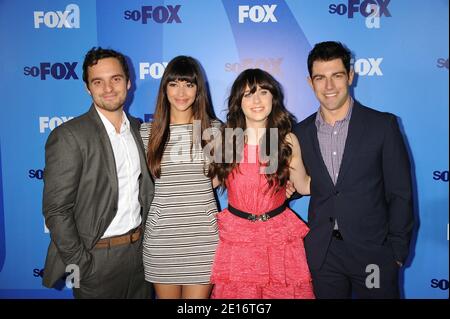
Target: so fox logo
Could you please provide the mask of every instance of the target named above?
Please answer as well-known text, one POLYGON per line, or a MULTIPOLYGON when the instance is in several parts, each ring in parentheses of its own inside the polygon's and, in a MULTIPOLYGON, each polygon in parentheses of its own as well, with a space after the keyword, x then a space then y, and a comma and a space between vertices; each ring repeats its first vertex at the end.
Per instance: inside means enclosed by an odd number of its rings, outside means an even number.
POLYGON ((124 11, 124 19, 142 23, 143 24, 147 24, 150 19, 156 23, 165 23, 169 24, 174 23, 182 23, 182 22, 179 16, 179 12, 181 5, 169 5, 165 6, 143 6, 138 10, 128 10, 124 11))
POLYGON ((329 9, 328 11, 330 14, 345 15, 347 14, 347 18, 352 19, 354 18, 355 14, 359 14, 365 18, 365 24, 367 28, 372 29, 379 29, 381 26, 381 16, 390 17, 392 16, 388 8, 390 0, 366 0, 362 1, 358 0, 348 0, 347 4, 343 3, 337 4, 334 3, 329 5, 329 9))
POLYGON ((46 80, 48 75, 57 80, 68 80, 72 79, 77 80, 78 76, 75 69, 78 63, 79 62, 69 62, 57 63, 43 62, 36 66, 28 66, 24 67, 24 75, 34 77, 40 76, 40 80, 46 80))

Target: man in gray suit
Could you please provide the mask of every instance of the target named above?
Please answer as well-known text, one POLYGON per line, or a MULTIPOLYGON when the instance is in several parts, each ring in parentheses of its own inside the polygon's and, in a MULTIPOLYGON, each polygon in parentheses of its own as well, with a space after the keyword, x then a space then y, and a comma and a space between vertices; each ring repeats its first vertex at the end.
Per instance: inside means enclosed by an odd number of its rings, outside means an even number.
POLYGON ((113 50, 93 48, 86 54, 83 66, 83 78, 87 91, 94 101, 88 112, 65 123, 52 131, 46 143, 45 154, 43 209, 46 225, 50 231, 51 238, 44 270, 43 285, 52 288, 68 271, 74 280, 73 291, 75 298, 148 298, 151 294, 151 288, 144 278, 142 259, 142 233, 153 195, 154 186, 147 167, 144 150, 139 133, 139 121, 124 113, 123 109, 130 83, 128 65, 123 55, 113 50))

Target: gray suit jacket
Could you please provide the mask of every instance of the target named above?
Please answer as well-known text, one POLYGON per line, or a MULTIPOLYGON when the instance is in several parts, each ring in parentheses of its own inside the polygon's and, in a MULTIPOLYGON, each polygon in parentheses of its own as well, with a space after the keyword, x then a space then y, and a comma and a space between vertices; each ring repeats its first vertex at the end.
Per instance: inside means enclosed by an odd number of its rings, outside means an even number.
MULTIPOLYGON (((64 275, 66 265, 75 264, 79 266, 81 275, 88 274, 92 268, 92 258, 90 251, 103 234, 117 213, 118 199, 118 185, 115 161, 111 144, 105 128, 93 104, 88 112, 63 124, 51 132, 45 147, 45 158, 43 208, 46 225, 50 231, 51 240, 45 264, 43 280, 43 286, 52 287, 64 275)), ((142 221, 144 225, 154 192, 154 186, 147 167, 144 149, 139 132, 139 122, 134 118, 128 116, 132 133, 137 145, 140 158, 141 168, 139 195, 141 210, 142 221)))

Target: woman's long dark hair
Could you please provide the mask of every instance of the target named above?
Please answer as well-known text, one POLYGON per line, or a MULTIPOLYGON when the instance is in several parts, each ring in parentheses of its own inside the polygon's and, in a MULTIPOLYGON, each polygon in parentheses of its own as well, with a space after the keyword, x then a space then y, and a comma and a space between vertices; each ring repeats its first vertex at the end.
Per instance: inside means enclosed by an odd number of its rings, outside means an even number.
MULTIPOLYGON (((148 144, 147 160, 150 171, 154 177, 159 178, 161 173, 161 160, 167 143, 170 138, 170 104, 167 95, 167 86, 170 81, 185 81, 196 85, 197 89, 195 99, 192 106, 193 120, 199 120, 201 123, 201 132, 210 127, 211 121, 215 117, 210 105, 205 81, 200 65, 194 58, 186 56, 177 56, 169 62, 164 72, 160 83, 155 111, 148 144)), ((202 148, 209 142, 202 140, 200 135, 200 141, 192 141, 195 143, 201 143, 202 148)))
POLYGON ((258 86, 262 89, 269 90, 273 97, 272 106, 272 110, 268 117, 266 125, 266 134, 260 141, 260 150, 269 150, 270 139, 269 128, 278 128, 278 147, 276 155, 278 159, 278 166, 275 173, 265 175, 270 187, 276 185, 277 190, 286 184, 289 178, 289 165, 292 152, 291 146, 286 140, 286 135, 290 132, 295 121, 295 117, 288 111, 284 105, 284 96, 281 85, 267 72, 260 69, 247 69, 241 73, 233 83, 228 101, 228 111, 226 124, 222 130, 222 159, 221 163, 215 162, 210 165, 208 176, 212 177, 216 176, 220 183, 221 187, 226 188, 226 179, 233 170, 239 166, 239 162, 242 154, 236 153, 236 136, 226 139, 224 131, 226 127, 233 129, 240 128, 245 131, 247 129, 245 116, 242 109, 241 104, 247 86, 251 93, 255 93, 258 86), (226 163, 225 159, 226 153, 233 152, 232 157, 226 158, 233 158, 233 163, 226 163))

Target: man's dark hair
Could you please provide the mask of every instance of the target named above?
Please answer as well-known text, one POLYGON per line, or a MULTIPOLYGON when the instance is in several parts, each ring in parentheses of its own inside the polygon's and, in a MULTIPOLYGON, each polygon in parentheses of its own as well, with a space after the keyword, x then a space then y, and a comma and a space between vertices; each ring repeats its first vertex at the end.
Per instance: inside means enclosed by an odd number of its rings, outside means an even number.
POLYGON ((96 64, 100 60, 106 58, 116 58, 121 65, 125 75, 126 81, 130 80, 129 79, 129 70, 127 62, 124 55, 117 51, 110 49, 104 49, 100 47, 94 47, 88 51, 85 57, 83 64, 83 80, 88 87, 88 68, 96 64))
POLYGON ((313 49, 309 53, 307 62, 308 66, 309 75, 312 76, 312 66, 315 61, 328 61, 336 59, 341 59, 348 74, 350 71, 350 67, 351 53, 349 49, 345 47, 342 43, 334 41, 327 41, 325 42, 321 42, 316 44, 313 49))

